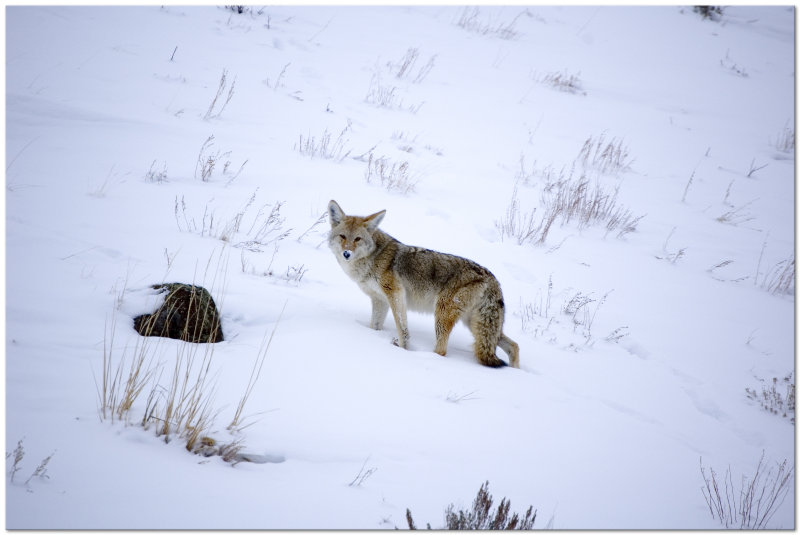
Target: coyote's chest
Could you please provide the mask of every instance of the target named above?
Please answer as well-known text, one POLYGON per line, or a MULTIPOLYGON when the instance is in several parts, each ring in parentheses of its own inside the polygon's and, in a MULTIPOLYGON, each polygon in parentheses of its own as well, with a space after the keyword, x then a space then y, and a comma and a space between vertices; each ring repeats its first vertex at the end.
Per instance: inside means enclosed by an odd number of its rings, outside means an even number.
POLYGON ((383 272, 391 276, 392 282, 403 290, 406 304, 409 309, 419 312, 432 312, 434 308, 437 292, 427 285, 413 285, 401 275, 391 270, 386 271, 375 268, 375 258, 371 257, 352 262, 339 261, 343 270, 359 287, 365 294, 388 302, 386 292, 381 283, 380 277, 383 272))

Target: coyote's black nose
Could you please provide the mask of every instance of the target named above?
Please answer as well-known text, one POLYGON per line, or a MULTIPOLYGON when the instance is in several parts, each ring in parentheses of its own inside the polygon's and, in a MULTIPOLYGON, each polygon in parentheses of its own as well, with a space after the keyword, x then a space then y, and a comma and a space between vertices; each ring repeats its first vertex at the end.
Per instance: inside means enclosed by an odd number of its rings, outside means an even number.
POLYGON ((349 259, 351 255, 351 252, 347 250, 346 249, 343 253, 343 255, 345 259, 349 259))

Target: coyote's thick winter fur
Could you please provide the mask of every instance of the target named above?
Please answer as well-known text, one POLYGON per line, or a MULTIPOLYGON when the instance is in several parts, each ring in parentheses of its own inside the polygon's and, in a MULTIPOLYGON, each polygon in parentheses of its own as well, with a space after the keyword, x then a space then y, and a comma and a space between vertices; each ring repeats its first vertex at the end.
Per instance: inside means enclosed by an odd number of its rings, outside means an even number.
POLYGON ((385 210, 366 217, 347 216, 333 199, 328 206, 331 226, 328 243, 343 270, 372 300, 371 327, 380 331, 390 308, 393 314, 398 334, 396 344, 407 349, 409 334, 406 315, 407 309, 434 313, 436 341, 435 352, 445 356, 449 337, 456 322, 460 319, 468 326, 475 338, 474 352, 480 364, 493 367, 506 365, 495 354, 497 345, 508 354, 511 366, 519 368, 519 346, 502 332, 504 317, 504 303, 499 282, 487 269, 467 259, 401 243, 378 228, 385 214, 385 210))

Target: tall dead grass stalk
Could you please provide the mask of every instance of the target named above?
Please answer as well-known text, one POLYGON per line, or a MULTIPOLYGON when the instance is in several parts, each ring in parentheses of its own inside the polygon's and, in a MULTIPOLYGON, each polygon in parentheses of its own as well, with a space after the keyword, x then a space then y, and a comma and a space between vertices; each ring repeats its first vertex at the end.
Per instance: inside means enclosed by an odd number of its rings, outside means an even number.
POLYGON ((242 427, 244 421, 243 414, 244 408, 261 374, 266 357, 278 326, 281 320, 287 304, 285 302, 282 310, 268 339, 266 337, 266 331, 261 346, 254 363, 253 367, 243 394, 238 404, 232 420, 228 426, 228 430, 235 431, 240 431, 245 427, 242 427))

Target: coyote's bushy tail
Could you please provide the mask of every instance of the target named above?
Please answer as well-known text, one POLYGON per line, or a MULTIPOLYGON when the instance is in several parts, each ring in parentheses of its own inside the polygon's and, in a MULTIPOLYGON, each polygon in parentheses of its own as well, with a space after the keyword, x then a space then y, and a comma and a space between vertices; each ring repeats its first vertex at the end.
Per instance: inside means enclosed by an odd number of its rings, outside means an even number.
POLYGON ((508 355, 512 367, 519 368, 519 352, 518 345, 503 333, 502 328, 504 320, 504 304, 499 284, 495 282, 488 285, 469 321, 469 326, 475 338, 474 352, 477 359, 481 364, 491 367, 497 367, 508 366, 505 362, 497 357, 496 349, 499 345, 508 355))

